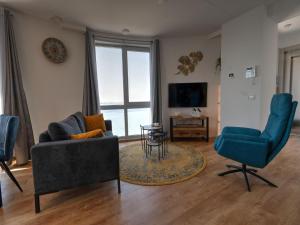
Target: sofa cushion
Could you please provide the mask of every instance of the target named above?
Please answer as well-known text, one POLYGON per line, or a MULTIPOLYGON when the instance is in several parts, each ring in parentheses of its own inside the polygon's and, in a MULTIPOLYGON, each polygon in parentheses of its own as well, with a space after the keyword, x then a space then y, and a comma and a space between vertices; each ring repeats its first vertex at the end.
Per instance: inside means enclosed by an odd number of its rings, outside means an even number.
POLYGON ((81 112, 77 112, 73 114, 74 115, 71 115, 75 117, 82 132, 86 132, 86 130, 84 118, 83 114, 81 112))
POLYGON ((40 144, 42 142, 48 142, 52 141, 50 136, 48 132, 49 131, 44 131, 44 132, 40 134, 39 139, 40 144))
POLYGON ((103 114, 95 114, 97 115, 86 116, 84 117, 85 121, 86 132, 87 131, 91 131, 97 129, 102 129, 105 133, 106 129, 105 123, 104 119, 103 114))
POLYGON ((77 119, 73 116, 69 116, 64 120, 60 122, 54 122, 49 124, 48 129, 49 134, 52 140, 53 141, 66 140, 70 139, 70 135, 82 133, 82 132, 78 124, 77 119))
POLYGON ((104 131, 104 136, 113 136, 113 132, 110 130, 105 132, 104 131))
POLYGON ((83 133, 78 134, 70 135, 71 139, 75 140, 86 139, 91 138, 95 138, 104 136, 104 132, 100 129, 97 129, 95 130, 83 133))
POLYGON ((106 131, 112 131, 112 121, 110 120, 105 120, 106 131))

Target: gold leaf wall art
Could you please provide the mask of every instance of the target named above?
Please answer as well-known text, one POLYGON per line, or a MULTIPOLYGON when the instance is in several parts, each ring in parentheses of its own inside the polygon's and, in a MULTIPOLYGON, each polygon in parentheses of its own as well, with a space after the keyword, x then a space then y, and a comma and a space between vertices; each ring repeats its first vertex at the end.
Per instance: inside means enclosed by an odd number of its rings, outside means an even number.
POLYGON ((195 70, 196 65, 203 59, 203 55, 201 51, 195 51, 197 52, 192 52, 187 56, 181 56, 178 60, 180 64, 177 67, 178 71, 175 75, 182 74, 186 76, 190 73, 194 72, 195 70))

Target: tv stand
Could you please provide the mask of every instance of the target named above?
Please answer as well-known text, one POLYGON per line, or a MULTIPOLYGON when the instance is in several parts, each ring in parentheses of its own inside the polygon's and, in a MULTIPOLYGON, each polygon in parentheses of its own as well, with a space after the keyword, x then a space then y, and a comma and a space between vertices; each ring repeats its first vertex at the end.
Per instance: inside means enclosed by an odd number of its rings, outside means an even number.
POLYGON ((170 137, 172 142, 178 139, 184 139, 182 138, 189 139, 196 139, 194 138, 202 139, 206 140, 208 143, 209 139, 209 117, 205 116, 201 116, 197 117, 193 116, 171 116, 170 119, 170 137))

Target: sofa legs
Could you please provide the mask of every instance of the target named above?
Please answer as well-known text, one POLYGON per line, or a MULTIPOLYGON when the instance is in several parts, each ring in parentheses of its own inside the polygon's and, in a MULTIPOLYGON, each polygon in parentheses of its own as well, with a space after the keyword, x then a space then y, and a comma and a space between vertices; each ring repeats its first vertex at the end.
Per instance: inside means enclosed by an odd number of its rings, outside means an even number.
POLYGON ((277 187, 276 185, 259 175, 255 173, 257 172, 257 170, 250 168, 246 168, 248 167, 244 164, 242 164, 242 167, 237 166, 233 165, 225 165, 229 168, 234 168, 233 170, 229 170, 218 174, 220 176, 224 176, 230 174, 239 172, 243 173, 246 183, 247 190, 250 192, 251 190, 247 174, 249 174, 258 178, 262 180, 268 184, 269 185, 273 187, 277 187))
MULTIPOLYGON (((35 213, 40 213, 41 209, 40 211, 40 195, 38 194, 34 194, 35 208, 35 213)), ((121 189, 120 178, 118 178, 117 181, 118 188, 118 192, 119 194, 121 193, 121 189)), ((0 187, 0 208, 2 204, 1 203, 2 203, 1 200, 1 185, 0 187)))
POLYGON ((38 213, 40 212, 40 198, 38 194, 36 194, 34 195, 35 203, 35 212, 38 213))
POLYGON ((120 178, 117 179, 118 189, 118 193, 120 194, 121 193, 121 189, 120 178))

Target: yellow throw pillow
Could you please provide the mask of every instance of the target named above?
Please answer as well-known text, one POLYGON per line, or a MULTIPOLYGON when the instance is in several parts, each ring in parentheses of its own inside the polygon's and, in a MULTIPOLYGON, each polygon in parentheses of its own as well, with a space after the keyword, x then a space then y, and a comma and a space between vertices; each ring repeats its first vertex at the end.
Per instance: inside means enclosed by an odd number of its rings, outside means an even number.
POLYGON ((105 132, 106 130, 105 122, 104 119, 103 114, 95 114, 97 115, 86 116, 84 117, 85 121, 86 131, 90 131, 98 129, 100 129, 105 132))
POLYGON ((70 135, 71 139, 76 140, 80 139, 84 139, 93 138, 100 137, 104 136, 104 134, 103 130, 99 129, 97 129, 95 130, 83 133, 72 135, 70 135))

